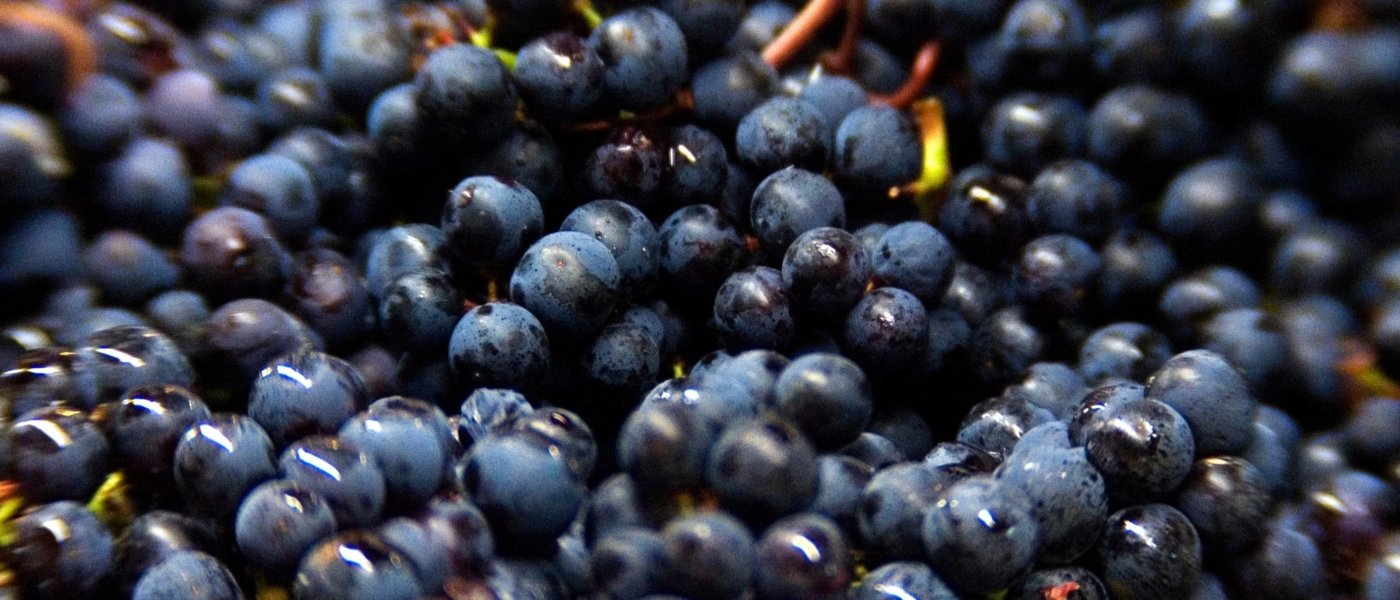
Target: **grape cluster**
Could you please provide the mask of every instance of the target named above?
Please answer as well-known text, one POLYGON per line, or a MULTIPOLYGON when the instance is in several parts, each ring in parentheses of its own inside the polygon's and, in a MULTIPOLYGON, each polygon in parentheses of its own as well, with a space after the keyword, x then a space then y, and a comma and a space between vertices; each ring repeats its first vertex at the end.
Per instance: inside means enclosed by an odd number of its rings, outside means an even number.
POLYGON ((0 597, 42 599, 461 599, 1400 600, 1400 36, 1395 0, 666 0, 150 0, 65 2, 0 0, 0 448, 0 597))

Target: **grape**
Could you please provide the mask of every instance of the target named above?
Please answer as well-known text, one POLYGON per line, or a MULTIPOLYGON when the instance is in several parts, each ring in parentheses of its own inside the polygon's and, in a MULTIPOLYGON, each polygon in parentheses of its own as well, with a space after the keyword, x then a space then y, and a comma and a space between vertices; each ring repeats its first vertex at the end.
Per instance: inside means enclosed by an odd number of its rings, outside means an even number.
POLYGON ((278 479, 263 483, 252 489, 239 506, 234 523, 234 532, 238 547, 245 559, 265 572, 279 578, 291 576, 305 553, 320 540, 332 534, 336 529, 336 521, 330 506, 324 497, 306 486, 288 479, 278 479))
POLYGON ((735 272, 727 278, 715 294, 714 327, 726 346, 736 350, 760 348, 773 349, 784 349, 793 345, 796 329, 791 303, 785 290, 780 272, 773 268, 759 266, 735 272))
POLYGON ((799 513, 776 522, 763 532, 757 543, 755 586, 758 596, 768 598, 802 597, 807 598, 844 598, 852 576, 852 568, 848 543, 841 531, 834 522, 824 516, 807 513, 799 513))
POLYGON ((341 426, 337 437, 364 452, 372 459, 384 476, 385 493, 393 505, 416 508, 442 488, 444 477, 449 471, 448 462, 457 457, 448 453, 446 418, 436 407, 422 403, 416 411, 408 407, 411 399, 399 399, 399 406, 388 406, 378 403, 369 409, 357 414, 341 426), (441 417, 441 421, 425 419, 424 414, 441 417))
POLYGON ((651 7, 639 7, 619 12, 600 24, 589 39, 589 44, 596 50, 604 65, 603 84, 605 97, 613 104, 625 108, 648 108, 664 102, 684 83, 688 58, 687 45, 680 26, 666 13, 651 7))
POLYGON ((165 488, 171 482, 173 457, 181 436, 198 421, 212 416, 208 406, 190 391, 175 385, 141 386, 131 388, 108 412, 106 426, 115 461, 130 476, 138 480, 156 483, 165 488))
POLYGON ((750 584, 756 572, 757 549, 753 535, 744 524, 723 512, 704 512, 673 519, 660 531, 665 554, 663 588, 690 595, 718 598, 738 597, 750 584))
POLYGON ((529 311, 518 305, 507 303, 488 303, 468 311, 457 324, 452 333, 449 345, 449 355, 453 371, 470 385, 483 387, 512 386, 527 389, 533 387, 549 365, 549 340, 539 320, 529 311))
POLYGON ((867 251, 851 233, 835 227, 817 227, 804 232, 790 243, 783 258, 781 271, 784 285, 796 311, 829 318, 845 314, 858 300, 862 294, 872 271, 872 262, 867 251))
POLYGON ((139 579, 132 593, 132 599, 155 600, 177 597, 204 600, 234 600, 244 596, 233 574, 217 558, 198 551, 183 551, 172 555, 151 567, 149 571, 139 579))
POLYGON ((439 354, 449 341, 460 314, 461 302, 451 275, 444 271, 428 267, 424 267, 405 272, 394 278, 381 290, 377 312, 381 331, 394 333, 389 339, 390 346, 401 351, 428 355, 439 354))
POLYGON ((882 600, 907 596, 935 600, 953 600, 959 596, 926 564, 910 561, 897 561, 887 563, 869 573, 852 592, 852 598, 860 600, 882 600))
POLYGON ((658 270, 660 239, 655 225, 637 208, 619 200, 596 200, 572 210, 560 225, 560 231, 574 231, 592 235, 604 243, 617 261, 621 276, 624 295, 628 297, 640 296, 649 292, 655 287, 658 270))
POLYGON ((385 543, 381 537, 371 532, 353 531, 326 538, 306 554, 298 569, 293 589, 296 598, 325 599, 337 597, 352 598, 414 599, 422 596, 416 576, 408 562, 385 543))
POLYGON ((827 179, 814 172, 796 166, 776 171, 764 178, 755 189, 750 207, 750 225, 770 255, 776 256, 785 252, 798 237, 807 231, 821 227, 844 227, 846 218, 845 202, 838 188, 827 179))
POLYGON ((517 265, 510 281, 510 298, 526 308, 539 319, 547 331, 562 338, 579 338, 593 334, 604 325, 620 294, 621 276, 617 261, 607 247, 591 236, 576 232, 558 232, 548 235, 531 245, 517 265))
POLYGON ((133 520, 127 528, 115 541, 113 575, 123 594, 129 594, 139 578, 154 565, 175 554, 185 551, 219 552, 215 532, 209 522, 176 512, 157 509, 144 513, 133 520))
POLYGON ((1187 517, 1172 507, 1161 504, 1145 504, 1122 509, 1109 516, 1105 530, 1096 550, 1104 584, 1113 598, 1137 599, 1182 597, 1194 589, 1201 574, 1201 544, 1195 528, 1187 517))
POLYGON ((801 357, 784 367, 774 386, 773 395, 774 406, 801 428, 808 438, 820 449, 829 450, 853 441, 869 421, 874 405, 873 393, 863 371, 852 361, 836 354, 814 353, 801 357))
POLYGON ((1031 514, 1026 499, 998 486, 989 478, 983 476, 970 478, 954 483, 944 490, 923 520, 922 535, 929 560, 939 574, 956 587, 975 592, 1002 589, 1029 571, 1034 561, 1040 540, 1039 528, 1031 514))
POLYGON ((110 534, 92 513, 74 501, 60 501, 38 505, 32 510, 14 519, 12 537, 4 552, 7 564, 17 573, 26 593, 49 598, 84 598, 95 594, 113 565, 113 542, 110 534))
POLYGON ((108 230, 93 241, 84 252, 83 261, 87 276, 102 290, 104 297, 121 304, 135 304, 174 287, 180 278, 180 269, 148 240, 135 233, 119 230, 108 230))
POLYGON ((425 127, 441 136, 433 141, 451 148, 496 141, 504 137, 518 98, 515 87, 504 67, 494 55, 485 49, 469 45, 455 44, 433 53, 418 71, 414 79, 416 104, 425 127))
POLYGON ((378 522, 386 502, 386 485, 384 473, 371 456, 346 440, 330 435, 314 435, 300 439, 282 451, 278 464, 281 478, 301 485, 325 498, 335 518, 336 526, 345 529, 364 528, 378 522))
POLYGON ((830 125, 816 107, 802 100, 778 97, 758 105, 739 121, 735 144, 738 157, 758 173, 771 173, 783 167, 794 166, 806 169, 818 169, 827 163, 829 152, 830 125))
POLYGON ((463 459, 461 470, 461 485, 479 507, 489 523, 499 544, 516 548, 534 548, 550 543, 568 527, 583 499, 582 483, 570 473, 566 462, 551 451, 551 446, 540 444, 519 433, 507 433, 488 437, 475 443, 463 459))
POLYGON ((545 109, 544 114, 567 118, 586 115, 595 108, 604 91, 603 84, 606 68, 596 49, 579 36, 559 31, 536 39, 523 46, 518 53, 515 70, 512 75, 523 99, 532 105, 545 109))
POLYGON ((284 448, 293 442, 309 435, 333 433, 369 403, 368 391, 355 368, 341 359, 318 351, 299 351, 275 359, 267 364, 254 382, 248 399, 247 414, 258 422, 278 448, 284 448))
POLYGON ((631 475, 632 480, 652 494, 687 489, 701 482, 703 478, 705 461, 716 433, 702 415, 690 407, 681 404, 659 403, 633 412, 622 425, 618 434, 617 459, 621 468, 631 475))
POLYGON ((736 420, 722 430, 711 447, 707 461, 705 480, 727 509, 758 523, 768 522, 806 506, 816 494, 817 480, 816 454, 811 444, 798 429, 786 420, 775 416, 761 416, 755 418, 736 420))
POLYGON ((930 468, 921 463, 900 463, 877 471, 862 490, 856 516, 860 538, 874 553, 874 559, 883 562, 898 560, 924 560, 926 555, 921 535, 924 518, 953 479, 950 475, 930 468))
POLYGON ((37 408, 19 416, 7 432, 7 451, 12 453, 13 469, 24 485, 24 494, 37 503, 84 499, 98 489, 107 468, 109 443, 84 412, 67 407, 53 406, 37 408))

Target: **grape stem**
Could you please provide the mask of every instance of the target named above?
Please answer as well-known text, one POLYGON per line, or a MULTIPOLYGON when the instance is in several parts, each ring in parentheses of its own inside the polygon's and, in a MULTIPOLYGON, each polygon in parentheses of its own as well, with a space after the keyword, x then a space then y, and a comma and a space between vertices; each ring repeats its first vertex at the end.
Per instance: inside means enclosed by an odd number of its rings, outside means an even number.
POLYGON ((690 89, 682 89, 677 91, 671 102, 654 110, 638 114, 620 114, 617 118, 565 124, 561 127, 568 131, 583 133, 594 133, 607 131, 624 122, 644 122, 661 121, 681 113, 686 113, 694 109, 694 97, 690 89))
POLYGON ((822 27, 841 10, 845 0, 811 0, 793 19, 762 51, 761 57, 764 62, 775 69, 780 69, 795 57, 817 34, 822 27))
POLYGON ((846 9, 846 19, 841 38, 835 51, 825 58, 823 62, 826 69, 836 74, 847 75, 854 71, 854 56, 863 27, 865 12, 865 0, 847 0, 846 9))
POLYGON ((871 99, 872 103, 885 105, 901 109, 907 107, 920 97, 931 78, 936 67, 940 52, 940 44, 935 40, 931 40, 924 43, 919 49, 915 57, 909 76, 901 87, 890 95, 872 95, 871 99))

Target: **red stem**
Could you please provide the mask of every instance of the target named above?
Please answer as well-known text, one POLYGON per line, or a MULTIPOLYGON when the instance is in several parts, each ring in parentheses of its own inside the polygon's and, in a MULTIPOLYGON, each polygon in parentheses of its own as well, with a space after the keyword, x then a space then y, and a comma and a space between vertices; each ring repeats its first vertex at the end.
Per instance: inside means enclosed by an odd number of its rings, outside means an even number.
POLYGON ((854 56, 863 26, 865 11, 865 0, 847 0, 846 9, 846 19, 841 38, 836 50, 824 61, 827 69, 837 74, 844 75, 851 73, 854 69, 854 56))
POLYGON ((909 76, 901 87, 893 93, 888 95, 873 95, 871 99, 873 103, 886 105, 897 108, 904 108, 914 102, 920 95, 931 79, 937 64, 940 51, 939 43, 933 39, 922 45, 917 53, 909 76))
POLYGON ((819 31, 843 6, 845 0, 810 0, 781 33, 762 50, 761 57, 764 62, 775 69, 780 69, 796 56, 819 31))

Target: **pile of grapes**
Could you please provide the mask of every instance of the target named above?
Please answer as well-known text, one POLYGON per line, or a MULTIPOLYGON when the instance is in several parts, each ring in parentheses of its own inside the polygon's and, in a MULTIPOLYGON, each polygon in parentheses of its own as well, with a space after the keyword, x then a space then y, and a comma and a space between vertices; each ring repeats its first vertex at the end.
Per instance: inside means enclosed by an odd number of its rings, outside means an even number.
POLYGON ((1400 109, 1400 1, 1376 0, 658 0, 0 0, 0 599, 373 600, 729 599, 778 600, 1400 600, 1400 109))

